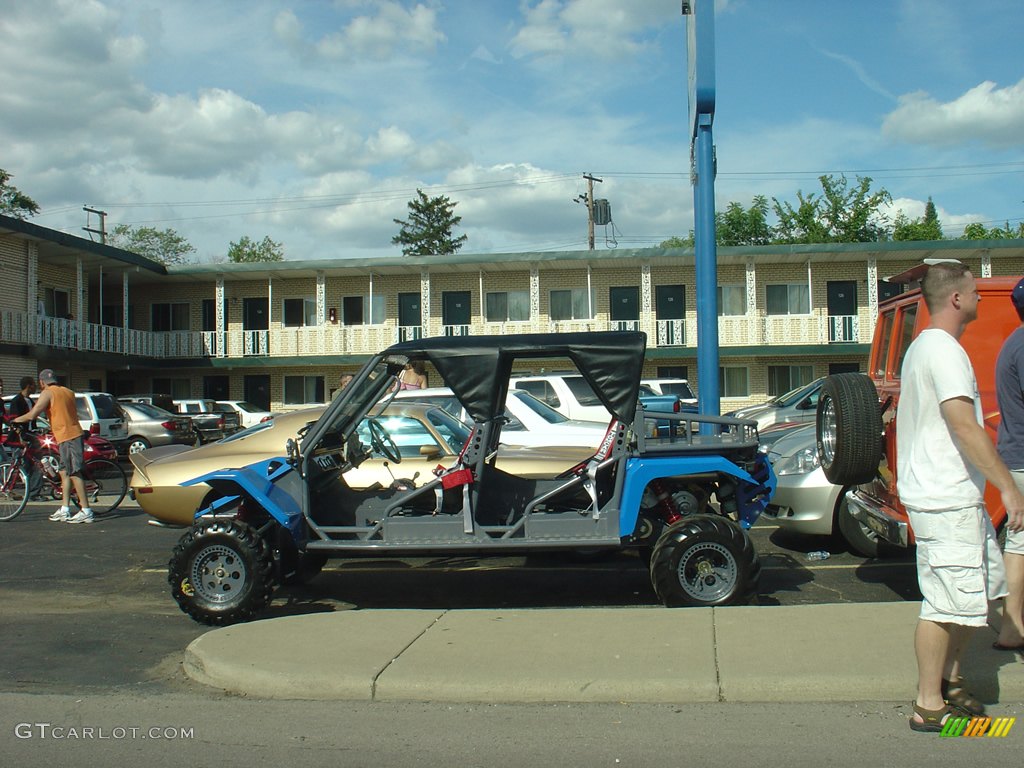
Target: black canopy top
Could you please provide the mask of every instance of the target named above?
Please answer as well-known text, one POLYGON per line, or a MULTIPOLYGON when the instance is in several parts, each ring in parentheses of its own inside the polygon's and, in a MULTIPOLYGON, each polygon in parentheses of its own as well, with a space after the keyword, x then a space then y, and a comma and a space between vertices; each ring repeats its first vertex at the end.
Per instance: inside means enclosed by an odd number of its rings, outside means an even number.
POLYGON ((579 371, 611 414, 621 421, 631 423, 635 414, 647 335, 641 332, 585 332, 579 333, 534 334, 449 337, 433 337, 397 343, 382 352, 382 357, 404 356, 411 360, 430 361, 473 419, 482 423, 503 414, 509 379, 515 359, 567 358, 575 363, 579 371))

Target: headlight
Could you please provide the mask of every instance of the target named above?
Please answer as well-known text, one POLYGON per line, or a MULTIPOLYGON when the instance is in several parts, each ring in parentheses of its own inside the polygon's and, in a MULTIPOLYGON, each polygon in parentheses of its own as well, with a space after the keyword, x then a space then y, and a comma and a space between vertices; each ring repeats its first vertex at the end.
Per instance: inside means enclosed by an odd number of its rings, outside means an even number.
POLYGON ((777 476, 807 474, 821 465, 819 459, 816 446, 809 446, 779 461, 774 467, 777 476))

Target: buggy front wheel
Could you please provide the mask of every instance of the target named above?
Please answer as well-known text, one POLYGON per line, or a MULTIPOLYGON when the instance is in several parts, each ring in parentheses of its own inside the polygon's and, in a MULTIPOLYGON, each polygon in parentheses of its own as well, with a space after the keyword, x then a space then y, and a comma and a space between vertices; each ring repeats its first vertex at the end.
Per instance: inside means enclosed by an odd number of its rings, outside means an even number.
POLYGON ((172 594, 182 611, 201 623, 212 625, 224 625, 246 620, 269 603, 273 589, 273 560, 269 546, 251 526, 234 520, 216 519, 198 524, 182 537, 172 553, 168 576, 172 594))
POLYGON ((28 481, 27 474, 20 465, 9 463, 2 463, 0 467, 0 522, 10 521, 16 518, 26 507, 28 500, 28 481))
MULTIPOLYGON (((86 487, 87 506, 91 506, 94 514, 102 514, 111 512, 117 509, 127 493, 127 477, 122 467, 115 462, 105 459, 96 459, 86 463, 82 473, 82 479, 86 487)), ((79 507, 83 506, 75 493, 73 502, 79 507)))

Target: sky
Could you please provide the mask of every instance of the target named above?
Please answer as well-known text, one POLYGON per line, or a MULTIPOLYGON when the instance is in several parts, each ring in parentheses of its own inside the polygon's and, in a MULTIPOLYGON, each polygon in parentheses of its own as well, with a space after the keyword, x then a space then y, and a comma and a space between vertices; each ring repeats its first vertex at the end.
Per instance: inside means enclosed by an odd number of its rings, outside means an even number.
MULTIPOLYGON (((610 201, 613 224, 597 227, 597 249, 650 247, 693 228, 693 190, 689 181, 686 22, 674 0, 0 0, 0 165, 43 210, 32 222, 88 238, 82 227, 99 225, 82 207, 104 210, 108 231, 118 224, 173 229, 196 247, 195 261, 219 261, 242 236, 279 241, 288 260, 400 256, 392 240, 418 189, 456 201, 467 255, 587 249, 586 174, 597 176, 594 197, 610 201)), ((1024 217, 1024 57, 1019 50, 1024 8, 1020 0, 874 0, 716 0, 714 13, 716 95, 713 134, 717 156, 716 207, 750 203, 755 194, 795 203, 797 192, 820 192, 819 175, 869 176, 909 218, 920 217, 930 196, 948 237, 972 222, 1016 226, 1024 217)))

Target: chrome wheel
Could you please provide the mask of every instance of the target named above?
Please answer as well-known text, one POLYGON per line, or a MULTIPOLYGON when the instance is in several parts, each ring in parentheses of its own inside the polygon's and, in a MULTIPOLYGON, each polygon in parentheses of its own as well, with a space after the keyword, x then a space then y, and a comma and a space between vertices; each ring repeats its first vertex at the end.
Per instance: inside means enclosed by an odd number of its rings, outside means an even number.
POLYGON ((713 603, 731 594, 735 589, 738 576, 738 566, 732 554, 726 547, 714 542, 708 542, 686 552, 677 565, 677 575, 683 591, 697 602, 704 603, 713 603))
POLYGON ((240 593, 246 582, 247 574, 246 566, 235 550, 223 545, 214 545, 205 549, 195 558, 191 574, 191 585, 196 594, 211 603, 223 603, 231 600, 240 593))

